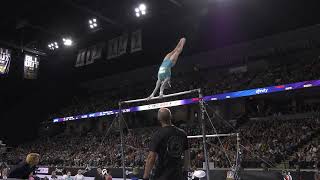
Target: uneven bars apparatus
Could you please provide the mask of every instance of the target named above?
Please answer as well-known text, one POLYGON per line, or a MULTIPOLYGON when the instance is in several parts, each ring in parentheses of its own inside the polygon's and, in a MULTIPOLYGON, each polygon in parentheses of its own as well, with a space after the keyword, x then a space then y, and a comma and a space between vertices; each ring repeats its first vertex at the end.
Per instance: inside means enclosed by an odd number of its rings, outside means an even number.
POLYGON ((140 99, 131 100, 123 101, 119 101, 119 124, 121 143, 121 153, 122 157, 123 175, 123 179, 126 180, 125 160, 124 152, 124 148, 123 131, 121 126, 122 112, 122 105, 124 104, 128 104, 132 103, 149 101, 158 99, 162 99, 170 97, 178 96, 188 94, 197 92, 199 96, 199 104, 202 115, 201 116, 202 133, 204 154, 205 154, 206 172, 207 172, 206 179, 209 180, 210 180, 209 165, 208 155, 207 151, 206 140, 205 128, 204 117, 205 109, 203 101, 203 97, 200 87, 199 89, 195 89, 187 91, 180 92, 171 94, 165 95, 161 97, 154 97, 150 99, 146 98, 140 99))

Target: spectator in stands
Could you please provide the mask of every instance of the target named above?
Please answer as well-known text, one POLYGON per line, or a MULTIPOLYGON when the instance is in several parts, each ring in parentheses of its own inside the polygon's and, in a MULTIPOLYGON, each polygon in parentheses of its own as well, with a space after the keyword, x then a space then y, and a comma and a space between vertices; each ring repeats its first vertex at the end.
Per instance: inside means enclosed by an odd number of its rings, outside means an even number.
POLYGON ((84 176, 83 176, 81 168, 80 170, 79 168, 78 173, 75 177, 74 180, 84 180, 84 176))
POLYGON ((51 175, 50 180, 57 180, 58 178, 56 171, 52 171, 51 175))
POLYGON ((71 172, 70 171, 67 173, 67 177, 63 180, 73 180, 71 176, 71 172))
POLYGON ((50 180, 57 180, 58 178, 57 174, 56 176, 56 171, 52 171, 50 180))
POLYGON ((62 172, 62 179, 65 180, 67 177, 67 173, 65 169, 63 169, 62 172))

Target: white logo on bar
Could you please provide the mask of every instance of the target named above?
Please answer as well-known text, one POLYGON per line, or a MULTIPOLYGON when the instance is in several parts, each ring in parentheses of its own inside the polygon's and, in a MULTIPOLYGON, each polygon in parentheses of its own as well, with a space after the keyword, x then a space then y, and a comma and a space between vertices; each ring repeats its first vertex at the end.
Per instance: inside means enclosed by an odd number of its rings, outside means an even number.
POLYGON ((267 93, 268 91, 268 89, 264 88, 262 89, 258 89, 256 90, 256 94, 258 94, 267 93))
POLYGON ((130 112, 130 109, 124 109, 121 111, 125 113, 130 112))

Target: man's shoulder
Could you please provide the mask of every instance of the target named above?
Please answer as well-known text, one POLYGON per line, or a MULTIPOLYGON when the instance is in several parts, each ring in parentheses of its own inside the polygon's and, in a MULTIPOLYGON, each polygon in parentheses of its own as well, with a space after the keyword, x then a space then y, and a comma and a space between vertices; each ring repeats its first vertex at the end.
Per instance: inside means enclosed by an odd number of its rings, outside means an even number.
POLYGON ((160 128, 156 131, 154 131, 156 132, 152 135, 157 138, 165 136, 172 134, 172 133, 181 135, 182 136, 187 136, 187 133, 182 129, 175 126, 171 126, 169 127, 164 127, 160 128))
POLYGON ((175 126, 175 127, 179 133, 183 134, 183 135, 187 136, 187 134, 184 130, 180 128, 175 126))

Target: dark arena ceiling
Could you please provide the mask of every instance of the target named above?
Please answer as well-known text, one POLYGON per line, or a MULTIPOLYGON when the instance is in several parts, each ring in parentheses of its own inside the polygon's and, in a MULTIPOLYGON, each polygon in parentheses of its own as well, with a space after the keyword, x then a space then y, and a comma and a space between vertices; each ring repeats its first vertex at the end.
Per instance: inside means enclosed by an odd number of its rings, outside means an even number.
MULTIPOLYGON (((159 64, 165 53, 172 48, 180 37, 184 36, 189 40, 182 56, 187 56, 237 43, 251 40, 282 32, 313 25, 319 23, 320 12, 318 9, 319 1, 313 0, 305 2, 294 0, 274 0, 264 1, 244 0, 240 1, 230 0, 115 0, 111 1, 93 0, 58 0, 54 1, 42 0, 31 0, 25 1, 12 0, 2 2, 0 14, 1 19, 0 28, 0 46, 15 49, 16 59, 23 63, 23 49, 39 52, 41 57, 41 76, 37 79, 46 81, 48 79, 68 82, 72 80, 80 81, 93 79, 120 72, 134 69, 140 67, 159 64), (105 42, 124 33, 133 31, 139 29, 143 29, 143 44, 144 48, 142 52, 119 57, 115 60, 105 61, 101 64, 94 64, 84 69, 75 69, 74 64, 79 50, 93 45, 99 42, 105 42), (65 36, 72 37, 74 45, 68 48, 60 48, 55 51, 50 51, 48 47, 49 43, 62 40, 65 36), (139 18, 135 17, 134 8, 141 3, 145 3, 148 9, 146 16, 139 18), (89 18, 97 18, 99 22, 99 29, 93 32, 88 26, 89 18)), ((16 70, 12 64, 9 77, 3 81, 22 80, 20 65, 17 65, 16 70)))
POLYGON ((195 12, 203 9, 208 3, 202 0, 198 0, 196 4, 190 0, 186 1, 176 0, 154 1, 156 0, 144 1, 148 7, 148 17, 138 21, 134 14, 134 8, 143 1, 122 0, 110 1, 92 0, 88 1, 84 0, 71 0, 41 1, 37 0, 23 1, 14 0, 5 3, 5 8, 1 12, 2 21, 1 26, 1 40, 19 45, 23 44, 25 46, 38 48, 42 50, 47 47, 48 42, 52 41, 52 39, 59 38, 65 35, 69 35, 76 39, 77 43, 84 43, 91 39, 93 35, 88 28, 87 23, 88 19, 94 17, 98 19, 100 24, 101 30, 98 34, 104 34, 101 37, 107 38, 135 27, 144 25, 142 23, 149 23, 153 25, 159 23, 159 26, 153 26, 155 29, 159 27, 167 28, 167 24, 161 24, 170 21, 180 24, 181 20, 195 16, 195 12))
MULTIPOLYGON (((72 36, 78 48, 102 39, 109 39, 121 33, 137 28, 147 29, 150 35, 154 36, 154 45, 167 49, 161 46, 170 45, 169 40, 174 40, 178 37, 184 35, 193 40, 201 45, 200 47, 193 46, 189 47, 189 53, 215 48, 238 42, 256 38, 279 32, 319 23, 317 18, 320 14, 317 8, 317 1, 313 0, 304 2, 300 1, 280 0, 261 1, 245 0, 240 1, 230 0, 149 0, 142 1, 136 0, 111 0, 107 1, 97 0, 58 0, 54 1, 42 0, 30 0, 26 1, 12 0, 2 2, 0 15, 1 19, 0 27, 1 31, 0 39, 2 44, 13 45, 20 47, 36 48, 41 51, 48 53, 47 46, 49 42, 59 39, 65 35, 72 36), (134 7, 141 2, 145 3, 148 7, 148 13, 146 17, 138 19, 134 14, 134 7), (96 17, 99 21, 101 29, 96 33, 91 32, 87 25, 88 18, 96 17)), ((156 60, 150 64, 156 63, 156 60)))

